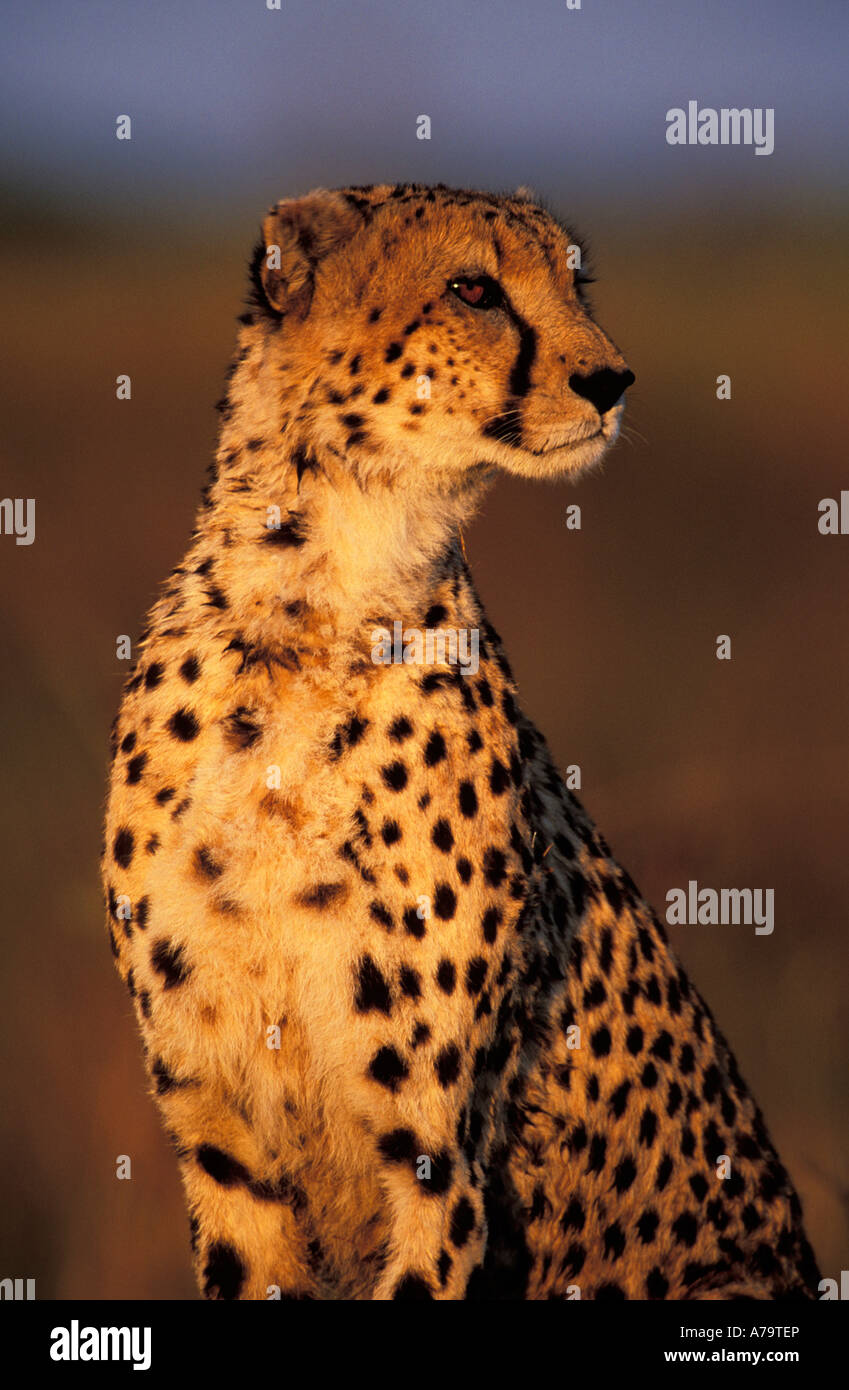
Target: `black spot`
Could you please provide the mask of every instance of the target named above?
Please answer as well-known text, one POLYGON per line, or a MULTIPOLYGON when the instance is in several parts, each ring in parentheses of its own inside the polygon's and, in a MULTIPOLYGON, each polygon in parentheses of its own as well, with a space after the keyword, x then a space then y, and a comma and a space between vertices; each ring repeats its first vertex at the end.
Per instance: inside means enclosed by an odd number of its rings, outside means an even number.
POLYGON ((446 757, 446 747, 443 735, 437 731, 433 731, 431 734, 425 747, 424 754, 425 764, 430 767, 436 765, 446 757))
POLYGON ((568 1248, 564 1255, 560 1265, 560 1273, 575 1275, 579 1274, 586 1260, 586 1250, 579 1242, 573 1242, 568 1248))
POLYGON ((614 1185, 618 1195, 626 1192, 632 1185, 638 1172, 631 1157, 627 1156, 614 1168, 614 1185))
POLYGON ((607 1027, 601 1027, 591 1035, 590 1042, 593 1053, 596 1057, 606 1056, 611 1052, 611 1036, 607 1027))
POLYGON ((430 1195, 443 1195, 450 1189, 453 1172, 453 1163, 450 1153, 446 1150, 442 1150, 431 1157, 430 1166, 431 1170, 430 1177, 424 1177, 419 1180, 424 1191, 430 1195))
POLYGON ((393 1300, 433 1300, 433 1295, 427 1282, 421 1275, 413 1273, 406 1273, 396 1286, 392 1295, 393 1300))
POLYGON ((500 795, 504 793, 509 785, 510 781, 509 772, 502 762, 497 758, 493 758, 490 776, 490 788, 494 795, 500 795))
POLYGON ((625 1108, 628 1104, 628 1094, 631 1089, 631 1081, 623 1081, 622 1086, 618 1086, 610 1098, 610 1107, 617 1119, 622 1119, 625 1112, 625 1108))
POLYGON ((665 1299, 669 1286, 668 1281, 656 1266, 650 1273, 646 1282, 646 1291, 649 1299, 665 1299))
POLYGON ((643 958, 650 963, 654 960, 654 947, 650 933, 643 925, 638 928, 638 936, 640 948, 643 958))
POLYGON ((432 833, 432 841, 434 845, 444 853, 448 853, 453 848, 454 842, 454 837, 450 825, 446 819, 442 818, 435 823, 432 833))
POLYGON ((199 734, 199 725, 194 713, 186 708, 181 708, 174 713, 168 723, 168 727, 174 737, 185 742, 192 741, 199 734))
POLYGON ((591 1139, 587 1167, 587 1173, 602 1173, 605 1164, 607 1145, 606 1140, 603 1136, 596 1134, 591 1139))
POLYGON ((397 1091, 401 1083, 408 1075, 408 1068, 396 1050, 386 1045, 376 1053, 369 1066, 369 1073, 374 1080, 393 1092, 397 1091))
POLYGON ((406 787, 408 779, 408 772, 403 762, 397 760, 391 764, 381 769, 381 774, 386 787, 393 791, 398 792, 406 787))
POLYGON ((468 859, 463 856, 457 859, 456 864, 457 871, 460 878, 463 883, 468 884, 472 878, 473 872, 472 866, 468 859))
POLYGON ((383 903, 376 901, 372 901, 369 906, 369 912, 372 919, 388 930, 392 930, 394 926, 393 918, 390 912, 383 903))
POLYGON ((134 849, 134 837, 132 831, 127 828, 122 828, 116 835, 113 846, 113 856, 117 864, 124 869, 128 868, 132 860, 134 849))
POLYGON ((468 781, 461 781, 458 795, 460 811, 467 818, 472 818, 476 815, 478 808, 478 799, 473 784, 468 781))
POLYGON ((654 1112, 648 1106, 644 1111, 641 1119, 639 1133, 639 1142, 649 1148, 654 1141, 657 1130, 657 1118, 654 1112))
POLYGON ((709 1103, 713 1101, 721 1085, 721 1078, 718 1067, 713 1063, 704 1074, 702 1090, 702 1094, 705 1101, 709 1103))
POLYGON ((140 929, 145 929, 147 925, 149 913, 149 898, 145 894, 137 903, 133 911, 133 920, 140 929))
POLYGON ((263 537, 264 543, 273 546, 292 548, 300 548, 305 544, 307 537, 304 530, 303 518, 296 514, 290 514, 287 520, 278 527, 266 528, 263 537))
POLYGON ((512 694, 509 690, 505 689, 502 695, 502 706, 505 716, 511 724, 515 725, 518 721, 519 717, 519 712, 512 694))
POLYGON ((383 822, 381 830, 381 835, 385 844, 388 846, 398 842, 401 838, 401 831, 396 820, 388 819, 383 822))
POLYGON ((351 714, 347 720, 337 726, 330 743, 331 756, 339 759, 345 747, 354 747, 361 741, 370 721, 361 719, 355 714, 351 714))
POLYGON ((661 1060, 666 1062, 670 1061, 672 1045, 673 1040, 671 1035, 668 1031, 663 1030, 656 1039, 651 1048, 652 1055, 661 1060))
POLYGON ((450 1239, 455 1248, 463 1248, 466 1244, 475 1227, 475 1216, 473 1207, 464 1195, 459 1199, 454 1208, 451 1216, 450 1239))
POLYGON ((396 360, 402 355, 402 346, 397 342, 391 342, 387 347, 385 354, 385 361, 388 363, 396 360))
POLYGON ((659 1223, 659 1218, 656 1212, 652 1210, 647 1210, 641 1214, 636 1224, 639 1237, 643 1244, 651 1244, 654 1240, 659 1223))
POLYGON ((454 1044, 450 1044, 441 1050, 433 1063, 441 1086, 446 1088, 456 1082, 460 1072, 461 1062, 461 1055, 458 1047, 454 1044))
POLYGON ((136 733, 132 731, 125 736, 120 745, 123 752, 128 753, 134 749, 136 742, 136 733))
POLYGON ((163 805, 174 798, 175 790, 173 787, 165 787, 156 793, 155 799, 158 804, 163 805))
POLYGON ((201 1167, 218 1183, 223 1186, 231 1186, 250 1183, 251 1176, 247 1169, 229 1154, 209 1144, 201 1144, 196 1151, 196 1158, 201 1167))
POLYGON ((490 684, 484 676, 481 676, 477 683, 477 692, 482 704, 486 707, 492 707, 494 700, 490 684))
POLYGON ((610 1301, 623 1301, 626 1297, 625 1293, 621 1286, 613 1281, 609 1281, 599 1284, 596 1289, 594 1296, 595 1300, 610 1301))
POLYGON ((169 989, 184 983, 191 972, 191 967, 186 964, 183 957, 183 946, 179 944, 175 946, 172 942, 164 938, 160 938, 153 945, 151 955, 151 963, 154 969, 163 975, 165 980, 164 988, 169 989))
POLYGON ((625 1248, 626 1239, 617 1221, 613 1221, 604 1232, 604 1241, 605 1257, 615 1261, 621 1256, 625 1248))
POLYGON ((452 994, 456 986, 456 970, 454 964, 446 958, 440 962, 436 972, 436 980, 441 990, 448 995, 452 994))
POLYGON ((212 881, 220 877, 223 872, 223 868, 215 859, 208 847, 202 846, 196 849, 194 859, 197 870, 204 877, 212 881))
POLYGON ((399 717, 393 722, 388 731, 390 739, 396 742, 401 742, 408 738, 413 732, 413 727, 409 720, 405 717, 399 717))
POLYGON ((197 680, 200 672, 200 664, 197 655, 191 655, 184 660, 179 669, 179 673, 184 680, 190 684, 197 680))
POLYGON ((494 907, 490 907, 485 911, 482 921, 482 927, 484 939, 490 944, 495 941, 498 927, 502 919, 502 914, 498 908, 494 907))
POLYGON ((426 932, 425 921, 418 914, 417 908, 412 907, 405 910, 403 917, 405 928, 408 934, 420 939, 423 938, 426 932))
POLYGON ((694 1245, 698 1234, 698 1223, 694 1214, 685 1210, 672 1224, 671 1229, 678 1243, 690 1248, 694 1245))
POLYGON ((418 1144, 414 1134, 410 1129, 400 1128, 382 1135, 378 1143, 378 1149, 382 1156, 391 1162, 402 1163, 414 1163, 418 1153, 418 1144))
POLYGON ((486 977, 488 967, 486 961, 479 956, 469 961, 466 973, 465 986, 468 993, 473 996, 479 993, 486 977))
POLYGON ((435 916, 441 920, 451 920, 455 915, 457 904, 456 895, 451 887, 444 883, 435 886, 433 898, 433 909, 435 916))
POLYGON ((606 1002, 607 996, 607 991, 600 977, 595 976, 592 980, 584 992, 583 999, 584 1008, 589 1009, 595 1008, 606 1002))
POLYGON ((143 752, 130 759, 127 764, 126 779, 127 784, 137 784, 141 779, 142 773, 147 763, 148 759, 147 753, 143 752))
POLYGON ((391 996, 388 984, 379 968, 371 957, 366 954, 359 962, 357 968, 358 989, 355 999, 355 1006, 358 1012, 366 1013, 374 1009, 389 1017, 391 1011, 391 996))
POLYGON ((403 965, 400 969, 400 987, 403 994, 408 997, 416 999, 420 998, 422 993, 420 976, 418 972, 410 967, 403 965))
POLYGON ((157 1094, 163 1095, 169 1093, 185 1084, 175 1078, 161 1058, 155 1058, 151 1068, 151 1073, 156 1079, 156 1086, 157 1094))
MULTIPOLYGON (((708 1184, 705 1178, 702 1174, 698 1173, 691 1176, 689 1180, 689 1184, 695 1198, 699 1201, 703 1201, 708 1191, 708 1184)), ((745 1220, 745 1211, 744 1213, 744 1222, 745 1220)))
POLYGON ((226 732, 228 740, 234 748, 247 749, 253 746, 261 736, 262 730, 260 725, 250 717, 250 713, 245 706, 240 706, 224 720, 227 727, 226 732))
POLYGON ((506 876, 506 859, 503 852, 494 847, 490 847, 485 851, 484 862, 484 871, 487 882, 496 888, 500 885, 506 876))
POLYGON ((586 1218, 584 1210, 578 1199, 573 1197, 562 1217, 560 1224, 563 1231, 567 1232, 573 1230, 580 1232, 584 1227, 586 1218))
POLYGON ((656 1177, 656 1190, 661 1191, 666 1187, 673 1170, 673 1162, 669 1155, 664 1155, 658 1166, 656 1177))
POLYGON ((147 669, 144 679, 144 684, 147 689, 151 689, 155 688, 161 683, 164 672, 164 668, 161 663, 153 662, 147 669))
POLYGON ((232 1246, 224 1242, 216 1242, 209 1247, 203 1274, 205 1296, 209 1299, 218 1300, 233 1300, 238 1298, 245 1279, 246 1272, 244 1264, 232 1246))
POLYGON ((329 882, 318 884, 300 893, 296 900, 300 905, 311 908, 323 909, 346 892, 346 886, 342 883, 329 882))
POLYGON ((674 1015, 678 1015, 681 1011, 680 992, 676 977, 670 977, 668 983, 667 995, 670 1012, 674 1015))

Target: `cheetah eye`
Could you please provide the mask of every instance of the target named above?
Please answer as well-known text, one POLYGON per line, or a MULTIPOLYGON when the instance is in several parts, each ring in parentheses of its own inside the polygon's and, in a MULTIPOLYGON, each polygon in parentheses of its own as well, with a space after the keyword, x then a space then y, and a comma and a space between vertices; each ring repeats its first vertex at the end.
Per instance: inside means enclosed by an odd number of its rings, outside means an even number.
POLYGON ((488 309, 500 306, 503 301, 503 292, 497 282, 489 276, 468 277, 463 275, 449 279, 448 289, 466 304, 477 309, 488 309))

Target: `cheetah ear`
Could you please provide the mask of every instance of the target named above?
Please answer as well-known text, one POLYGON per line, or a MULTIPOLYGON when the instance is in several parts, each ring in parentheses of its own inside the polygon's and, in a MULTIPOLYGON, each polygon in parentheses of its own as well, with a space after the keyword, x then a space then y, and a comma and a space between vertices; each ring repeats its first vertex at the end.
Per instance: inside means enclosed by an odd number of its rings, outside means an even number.
POLYGON ((311 302, 316 268, 326 255, 351 236, 362 226, 362 218, 340 193, 318 189, 300 198, 282 201, 270 210, 262 225, 262 239, 255 251, 252 272, 256 295, 280 315, 305 315, 311 302))

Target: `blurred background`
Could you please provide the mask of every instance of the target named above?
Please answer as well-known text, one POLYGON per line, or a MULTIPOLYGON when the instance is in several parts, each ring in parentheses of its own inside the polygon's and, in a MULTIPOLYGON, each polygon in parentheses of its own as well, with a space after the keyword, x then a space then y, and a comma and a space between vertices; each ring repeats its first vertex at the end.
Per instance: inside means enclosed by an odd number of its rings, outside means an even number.
POLYGON ((97 872, 109 729, 127 666, 115 659, 117 635, 136 635, 158 585, 184 552, 215 435, 215 411, 243 300, 245 263, 267 204, 313 187, 410 179, 506 191, 528 183, 591 244, 596 312, 636 371, 623 438, 598 474, 569 487, 501 481, 465 541, 481 592, 514 663, 523 704, 545 732, 561 765, 581 764, 582 800, 660 915, 671 887, 773 887, 775 934, 743 926, 672 928, 673 943, 726 1033, 800 1192, 824 1276, 849 1266, 846 988, 848 868, 847 537, 819 535, 817 502, 847 489, 845 356, 847 259, 846 10, 841 0, 703 0, 696 8, 671 0, 502 3, 289 0, 276 12, 260 0, 105 0, 35 6, 7 0, 0 77, 3 338, 1 495, 36 499, 36 543, 0 536, 3 913, 0 1276, 35 1277, 38 1298, 194 1298, 186 1220, 175 1162, 146 1089, 134 1017, 108 948, 97 872), (694 99, 703 106, 774 107, 775 151, 667 146, 665 111, 694 99), (133 1181, 115 1180, 117 1155, 132 1156, 133 1181), (717 634, 732 636, 732 661, 715 660, 717 634), (131 374, 132 402, 115 400, 118 374, 131 374), (582 530, 566 530, 566 506, 581 504, 582 530), (132 117, 132 141, 115 139, 117 116, 132 117), (716 400, 717 375, 731 375, 731 400, 716 400), (432 140, 416 139, 418 115, 431 116, 432 140))

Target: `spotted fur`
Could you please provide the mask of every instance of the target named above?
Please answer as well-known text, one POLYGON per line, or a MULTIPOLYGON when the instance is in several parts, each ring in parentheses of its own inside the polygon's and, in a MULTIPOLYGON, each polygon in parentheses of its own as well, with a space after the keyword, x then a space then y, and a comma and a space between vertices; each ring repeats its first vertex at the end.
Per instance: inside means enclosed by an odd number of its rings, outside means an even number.
POLYGON ((813 1297, 817 1276, 794 1191, 710 1013, 671 954, 664 931, 558 774, 542 737, 522 712, 508 662, 476 595, 457 534, 499 467, 525 477, 555 477, 591 466, 615 437, 630 372, 587 310, 569 233, 529 198, 403 185, 316 192, 272 208, 252 262, 253 306, 243 317, 221 418, 218 452, 190 549, 153 607, 116 723, 103 871, 112 947, 135 1004, 154 1095, 175 1145, 186 1190, 199 1286, 210 1299, 487 1299, 813 1297), (374 664, 373 632, 398 620, 407 628, 478 629, 481 667, 472 677, 449 665, 374 664))

